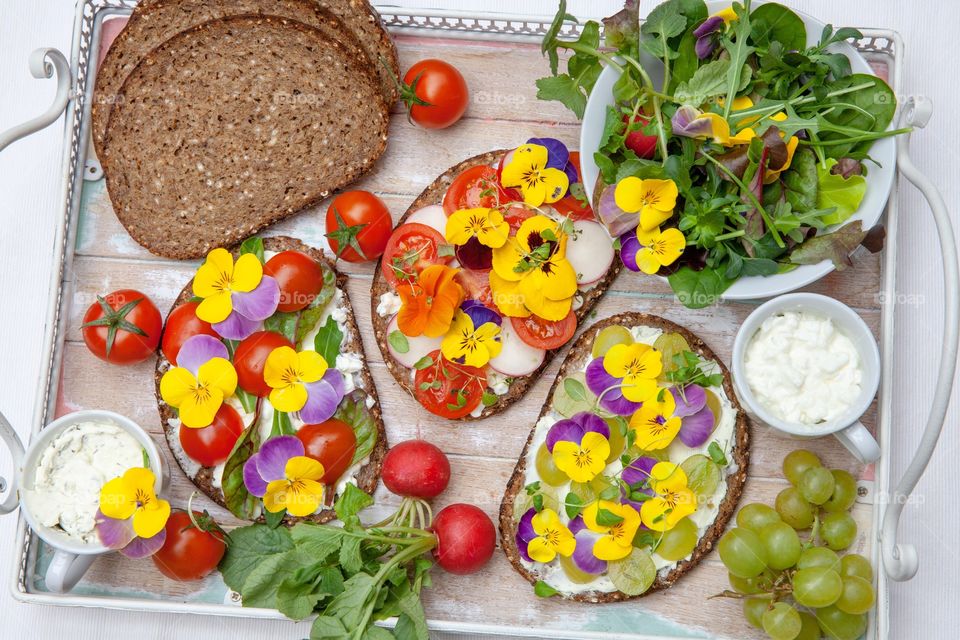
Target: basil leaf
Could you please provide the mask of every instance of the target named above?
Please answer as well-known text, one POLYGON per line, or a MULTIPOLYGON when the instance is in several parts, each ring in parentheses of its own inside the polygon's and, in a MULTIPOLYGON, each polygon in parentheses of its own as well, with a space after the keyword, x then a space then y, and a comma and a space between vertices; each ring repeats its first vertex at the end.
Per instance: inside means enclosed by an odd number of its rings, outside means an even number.
POLYGON ((728 461, 724 453, 719 444, 714 440, 708 447, 708 453, 712 461, 723 468, 728 465, 728 461))
POLYGON ((255 255, 261 263, 265 263, 264 246, 263 239, 259 237, 254 236, 248 238, 241 243, 239 251, 240 255, 249 254, 255 255))
POLYGON ((428 355, 421 357, 415 364, 414 362, 413 368, 417 370, 422 370, 427 368, 433 365, 434 361, 432 357, 428 355))
POLYGON ((339 354, 344 335, 336 322, 332 317, 328 317, 327 321, 320 329, 316 335, 314 342, 315 351, 323 357, 330 367, 335 367, 337 358, 339 354))
POLYGON ((611 527, 621 523, 625 519, 621 516, 619 516, 608 510, 600 507, 597 514, 596 519, 597 524, 607 527, 611 527))

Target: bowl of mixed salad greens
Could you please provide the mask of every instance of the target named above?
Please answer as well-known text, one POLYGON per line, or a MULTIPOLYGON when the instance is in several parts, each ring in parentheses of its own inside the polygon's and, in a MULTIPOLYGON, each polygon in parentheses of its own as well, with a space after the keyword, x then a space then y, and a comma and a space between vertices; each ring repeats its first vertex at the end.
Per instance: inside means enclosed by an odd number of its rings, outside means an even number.
POLYGON ((852 264, 850 255, 862 245, 875 252, 882 248, 883 228, 878 225, 895 173, 894 115, 897 97, 848 41, 863 36, 854 28, 835 28, 778 3, 668 0, 656 6, 641 24, 636 0, 628 0, 623 10, 601 22, 584 22, 575 41, 559 34, 572 21, 564 2, 542 44, 553 74, 538 81, 538 97, 563 102, 583 120, 580 145, 585 196, 591 198, 597 216, 608 228, 627 269, 666 278, 680 301, 688 307, 705 307, 723 299, 758 299, 791 291, 852 264))

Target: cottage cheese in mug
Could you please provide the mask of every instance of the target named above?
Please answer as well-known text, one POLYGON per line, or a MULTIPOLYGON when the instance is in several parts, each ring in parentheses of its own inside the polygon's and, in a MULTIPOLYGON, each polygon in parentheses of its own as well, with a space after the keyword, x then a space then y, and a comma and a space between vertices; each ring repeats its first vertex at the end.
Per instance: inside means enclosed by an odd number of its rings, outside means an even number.
POLYGON ((144 451, 140 442, 124 429, 112 424, 92 422, 82 422, 70 426, 57 436, 40 455, 33 479, 34 487, 26 492, 27 506, 40 524, 49 527, 58 527, 70 537, 85 544, 98 542, 95 530, 95 518, 98 508, 101 487, 110 480, 121 475, 130 468, 144 466, 144 451))
POLYGON ((744 370, 748 385, 759 403, 777 418, 792 424, 814 425, 838 418, 855 402, 861 390, 862 364, 856 347, 849 337, 836 327, 831 319, 815 313, 790 311, 776 314, 766 319, 747 345, 744 358, 744 370))

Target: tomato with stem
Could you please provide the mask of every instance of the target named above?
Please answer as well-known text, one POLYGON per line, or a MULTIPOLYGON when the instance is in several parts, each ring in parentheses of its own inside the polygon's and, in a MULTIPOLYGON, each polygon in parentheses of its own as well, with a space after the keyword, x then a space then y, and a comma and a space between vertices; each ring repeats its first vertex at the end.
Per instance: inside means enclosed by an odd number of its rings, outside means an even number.
POLYGON ((355 190, 341 193, 335 197, 328 208, 325 220, 327 237, 332 251, 341 259, 356 263, 376 260, 383 254, 393 227, 392 217, 386 204, 377 196, 367 191, 355 190))
POLYGON ((85 343, 90 351, 99 358, 113 364, 134 364, 144 361, 155 352, 160 341, 163 321, 154 303, 143 293, 130 289, 121 289, 104 296, 97 296, 97 301, 88 308, 83 318, 82 335, 85 343))
POLYGON ((427 129, 442 129, 450 126, 460 119, 468 106, 469 90, 463 75, 452 65, 439 59, 425 59, 415 63, 407 70, 400 88, 400 99, 406 104, 410 119, 417 124, 427 129))
POLYGON ((208 513, 193 512, 193 518, 185 511, 177 510, 171 514, 165 526, 166 536, 163 546, 151 557, 158 570, 170 579, 181 581, 192 581, 204 578, 216 569, 226 550, 225 540, 226 536, 208 513))

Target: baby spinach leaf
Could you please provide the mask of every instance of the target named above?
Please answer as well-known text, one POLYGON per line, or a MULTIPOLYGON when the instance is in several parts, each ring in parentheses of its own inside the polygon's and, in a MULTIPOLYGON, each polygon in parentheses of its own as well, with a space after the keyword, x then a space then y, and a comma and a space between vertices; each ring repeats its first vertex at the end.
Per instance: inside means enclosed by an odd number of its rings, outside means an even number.
POLYGON ((266 526, 254 524, 232 530, 230 534, 230 543, 219 566, 224 582, 228 587, 237 592, 242 592, 244 582, 249 574, 264 560, 274 555, 282 554, 294 548, 291 532, 284 528, 272 529, 266 526))
POLYGON ((823 223, 827 225, 838 224, 847 220, 859 207, 866 192, 867 185, 864 177, 860 175, 852 175, 846 178, 842 175, 832 173, 832 168, 838 162, 829 157, 826 165, 817 166, 818 187, 817 192, 817 208, 822 209, 835 208, 834 212, 822 217, 823 223))
POLYGON ((333 317, 328 317, 327 321, 319 330, 314 341, 314 347, 316 352, 323 356, 330 367, 334 367, 341 348, 342 342, 344 335, 333 317))
POLYGON ((721 295, 732 283, 718 268, 706 267, 699 271, 694 270, 689 267, 683 267, 667 277, 676 296, 683 305, 689 308, 703 308, 718 303, 721 295))
POLYGON ((775 3, 766 3, 753 10, 750 16, 752 41, 758 46, 765 46, 774 41, 780 42, 786 50, 802 50, 806 49, 807 35, 803 20, 795 13, 783 5, 775 3))
MULTIPOLYGON (((854 92, 837 97, 835 107, 820 118, 828 124, 845 129, 841 132, 833 131, 821 131, 819 137, 821 142, 844 139, 862 133, 885 131, 893 118, 897 104, 895 95, 887 84, 880 78, 866 74, 852 74, 825 84, 824 89, 829 92, 865 84, 869 85, 854 92)), ((835 157, 863 157, 873 144, 872 140, 858 142, 850 142, 826 145, 829 155, 835 157)))

